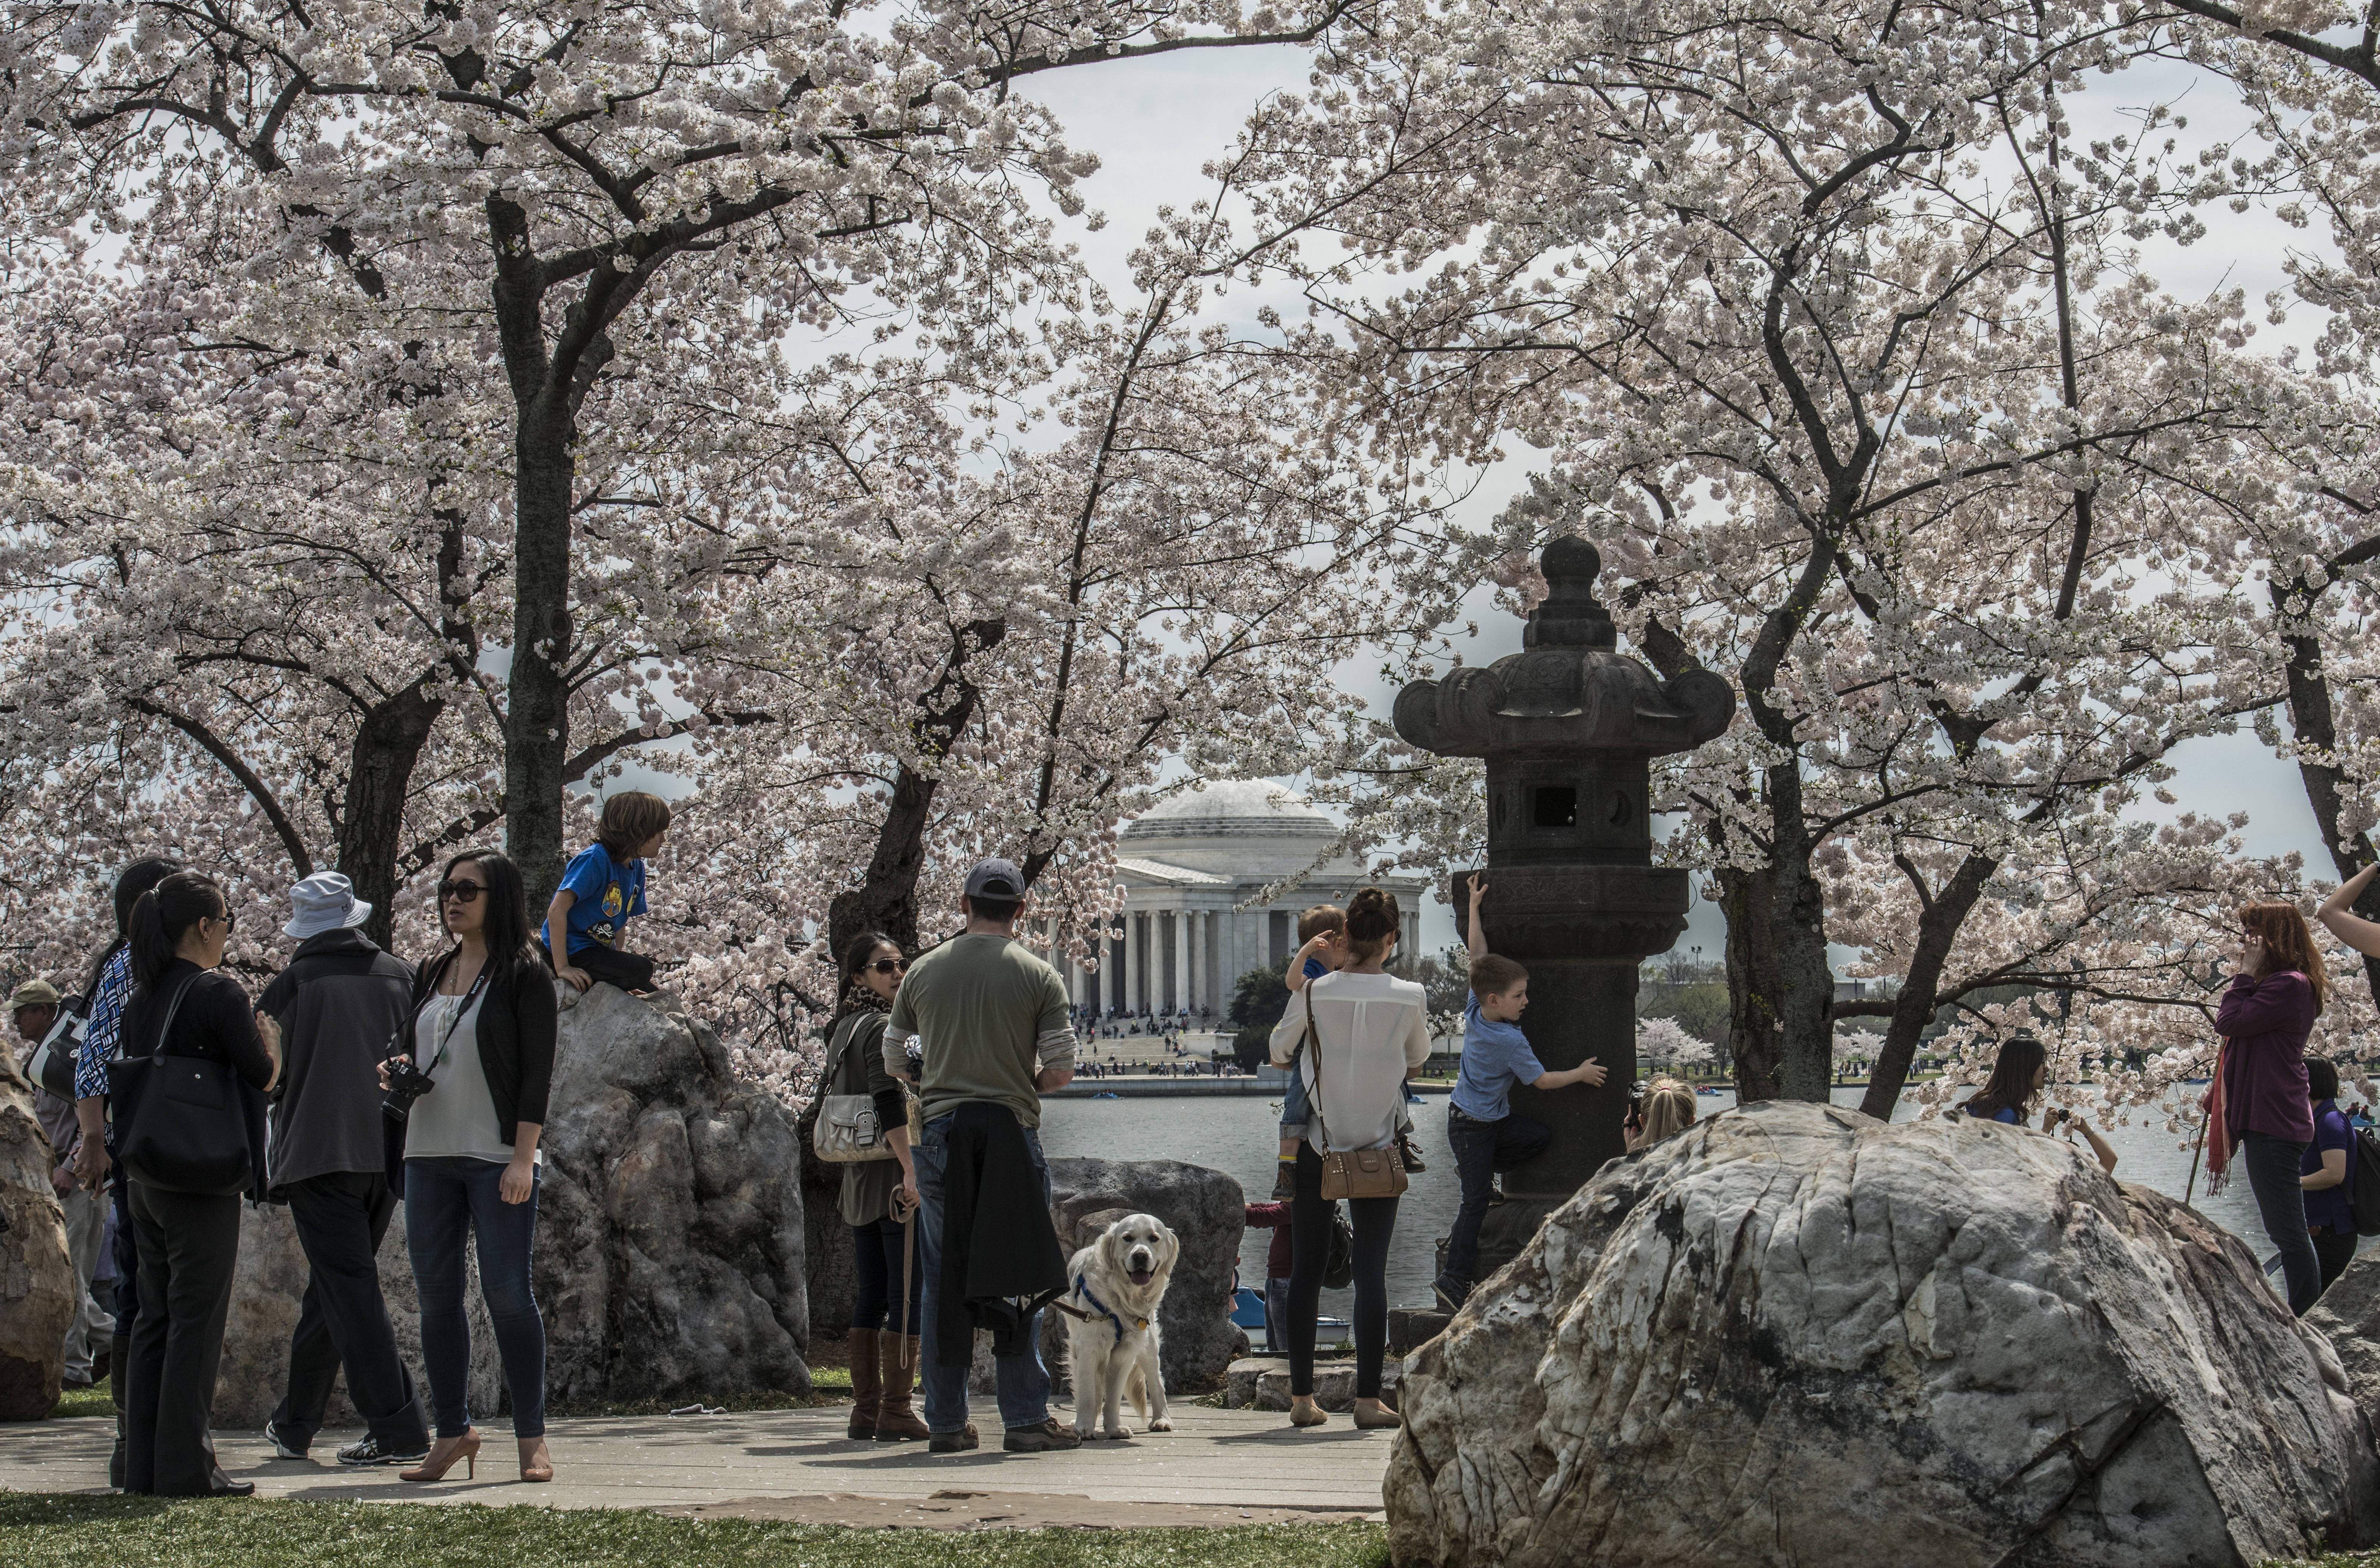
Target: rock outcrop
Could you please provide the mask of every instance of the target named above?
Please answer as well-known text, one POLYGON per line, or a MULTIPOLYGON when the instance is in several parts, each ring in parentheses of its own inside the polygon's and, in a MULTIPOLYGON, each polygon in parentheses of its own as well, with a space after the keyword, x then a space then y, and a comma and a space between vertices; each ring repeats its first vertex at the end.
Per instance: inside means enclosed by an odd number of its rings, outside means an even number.
POLYGON ((45 1418, 58 1399, 64 1369, 66 1331, 73 1317, 77 1284, 67 1251, 63 1211, 48 1179, 54 1164, 50 1143, 33 1110, 33 1090, 6 1047, 0 1045, 0 1422, 45 1418))
POLYGON ((1957 1119, 1892 1125, 1831 1107, 1769 1102, 1726 1114, 1609 1166, 1555 1213, 1516 1263, 1478 1288, 1447 1331, 1410 1359, 1401 1392, 1405 1422, 1384 1487, 1396 1562, 1426 1564, 1775 1564, 1901 1560, 1941 1567, 2252 1564, 2371 1541, 2376 1466, 2371 1429, 2327 1342, 2291 1320, 2239 1241, 2158 1193, 2118 1185, 2064 1144, 2022 1130, 1957 1119))
POLYGON ((2380 1249, 2360 1255, 2331 1284, 2303 1321, 2326 1337, 2340 1363, 2350 1389, 2368 1420, 2380 1429, 2380 1249))
MULTIPOLYGON (((578 996, 562 988, 564 1013, 547 1123, 533 1280, 548 1331, 547 1393, 554 1400, 690 1400, 750 1390, 808 1391, 808 1319, 803 1282, 803 1222, 794 1119, 769 1093, 736 1077, 716 1036, 671 995, 635 999, 607 985, 578 996)), ((280 1398, 306 1268, 285 1210, 248 1213, 215 1417, 224 1427, 260 1425, 280 1398)), ((381 1275, 402 1347, 419 1379, 418 1315, 400 1215, 381 1252, 381 1275)), ((473 1410, 497 1414, 502 1374, 474 1276, 466 1285, 474 1339, 473 1410)))

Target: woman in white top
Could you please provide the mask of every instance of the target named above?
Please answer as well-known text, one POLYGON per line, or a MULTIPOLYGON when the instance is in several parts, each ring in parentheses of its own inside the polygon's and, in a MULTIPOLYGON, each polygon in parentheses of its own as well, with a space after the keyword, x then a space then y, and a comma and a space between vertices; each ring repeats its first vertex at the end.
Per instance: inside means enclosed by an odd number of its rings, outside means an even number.
MULTIPOLYGON (((1395 945, 1401 919, 1395 896, 1375 886, 1356 893, 1347 907, 1345 935, 1353 960, 1346 968, 1312 979, 1293 1001, 1271 1037, 1270 1058, 1283 1065, 1313 1027, 1300 1064, 1314 1113, 1296 1157, 1287 1333, 1292 1365, 1292 1425, 1318 1426, 1329 1419, 1314 1404, 1314 1356, 1319 1294, 1331 1237, 1330 1207, 1320 1196, 1323 1151, 1385 1149, 1395 1141, 1407 1074, 1424 1062, 1430 1049, 1423 987, 1385 974, 1383 966, 1395 945)), ((1393 1427, 1399 1420, 1378 1399, 1387 1331, 1385 1268, 1399 1201, 1395 1197, 1349 1199, 1354 1263, 1353 1331, 1356 1353, 1355 1426, 1393 1427)))

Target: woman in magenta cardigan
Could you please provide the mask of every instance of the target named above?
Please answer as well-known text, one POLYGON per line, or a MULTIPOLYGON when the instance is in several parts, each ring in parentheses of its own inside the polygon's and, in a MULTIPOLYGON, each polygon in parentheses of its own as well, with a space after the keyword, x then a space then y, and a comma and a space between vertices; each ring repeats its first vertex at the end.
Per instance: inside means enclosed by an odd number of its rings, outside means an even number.
POLYGON ((2326 998, 2329 980, 2304 918, 2292 904, 2251 905, 2239 912, 2243 932, 2236 973, 2216 1014, 2216 1028, 2227 1040, 2223 1069, 2225 1130, 2245 1169, 2266 1234, 2279 1250, 2291 1312, 2301 1317, 2321 1295, 2320 1268, 2306 1222, 2300 1175, 2302 1154, 2314 1135, 2303 1047, 2326 998))

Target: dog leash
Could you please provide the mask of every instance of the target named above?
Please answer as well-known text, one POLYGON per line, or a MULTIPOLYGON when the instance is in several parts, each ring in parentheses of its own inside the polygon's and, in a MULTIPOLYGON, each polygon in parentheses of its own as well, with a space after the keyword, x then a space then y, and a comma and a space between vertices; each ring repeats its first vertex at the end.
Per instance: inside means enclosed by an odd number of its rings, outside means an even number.
MULTIPOLYGON (((1078 1276, 1075 1282, 1075 1288, 1094 1308, 1095 1312, 1078 1312, 1074 1315, 1087 1322, 1095 1316, 1103 1316, 1113 1324, 1120 1338, 1127 1331, 1123 1321, 1113 1310, 1107 1307, 1088 1286, 1087 1276, 1078 1276)), ((1149 1320, 1146 1319, 1134 1319, 1134 1324, 1138 1330, 1146 1331, 1149 1327, 1149 1320)))

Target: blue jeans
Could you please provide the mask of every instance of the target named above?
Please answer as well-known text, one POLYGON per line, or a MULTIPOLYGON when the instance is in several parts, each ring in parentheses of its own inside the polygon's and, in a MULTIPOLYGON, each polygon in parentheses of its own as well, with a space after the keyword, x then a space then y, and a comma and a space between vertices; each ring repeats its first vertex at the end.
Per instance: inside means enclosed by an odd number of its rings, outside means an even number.
POLYGON ((422 1353, 438 1438, 460 1438, 470 1429, 468 1393, 471 1340, 464 1304, 465 1245, 475 1232, 482 1298, 491 1316, 511 1402, 515 1433, 521 1440, 543 1435, 545 1428, 545 1335, 529 1278, 536 1222, 536 1187, 524 1204, 505 1204, 498 1192, 504 1164, 463 1156, 406 1161, 407 1241, 418 1290, 422 1353))
POLYGON ((2319 1262, 2304 1213, 2304 1194, 2300 1180, 2304 1145, 2253 1131, 2242 1135, 2240 1155, 2266 1235, 2279 1251, 2289 1307, 2293 1316, 2302 1317, 2322 1295, 2323 1285, 2319 1262))
POLYGON ((1300 1052, 1293 1052, 1288 1067, 1290 1077, 1285 1092, 1282 1118, 1280 1124, 1279 1136, 1287 1140, 1305 1137, 1310 1115, 1309 1092, 1302 1075, 1300 1052))
POLYGON ((1461 1187, 1460 1208, 1448 1240, 1443 1270, 1436 1284, 1459 1304, 1474 1282, 1478 1238, 1489 1203, 1494 1173, 1512 1170, 1542 1151, 1551 1138, 1550 1128, 1532 1119, 1512 1114, 1492 1121, 1475 1119, 1449 1103, 1448 1141, 1456 1161, 1461 1187))
MULTIPOLYGON (((921 1201, 921 1227, 917 1239, 918 1264, 922 1278, 920 1380, 924 1396, 924 1418, 930 1432, 955 1435, 967 1426, 967 1365, 942 1367, 938 1353, 937 1319, 949 1133, 953 1116, 947 1113, 925 1124, 923 1141, 912 1151, 921 1201)), ((1038 1352, 1041 1314, 1037 1312, 1026 1323, 1026 1350, 1014 1356, 995 1356, 998 1407, 1005 1428, 1036 1427, 1048 1418, 1050 1379, 1038 1352)), ((1035 1130, 1021 1128, 1038 1174, 1041 1198, 1046 1209, 1051 1191, 1048 1168, 1035 1130)))

